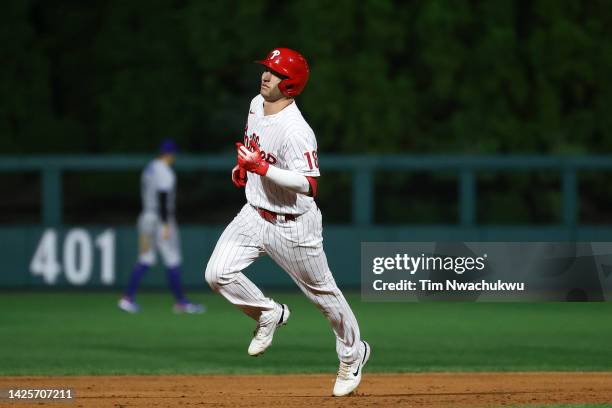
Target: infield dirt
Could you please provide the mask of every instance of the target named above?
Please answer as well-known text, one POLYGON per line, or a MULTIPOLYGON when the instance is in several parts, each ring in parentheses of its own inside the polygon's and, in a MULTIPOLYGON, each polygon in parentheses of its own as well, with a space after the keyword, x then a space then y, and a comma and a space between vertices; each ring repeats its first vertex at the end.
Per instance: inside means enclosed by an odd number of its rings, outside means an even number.
POLYGON ((394 407, 399 406, 422 407, 490 407, 557 404, 608 403, 612 402, 612 372, 571 373, 549 372, 530 372, 526 373, 431 373, 409 374, 366 374, 357 394, 343 398, 330 397, 335 375, 246 375, 158 376, 92 376, 70 377, 0 377, 0 388, 73 388, 76 397, 74 401, 65 403, 40 401, 0 402, 0 407, 60 407, 64 406, 87 407, 253 407, 394 407))

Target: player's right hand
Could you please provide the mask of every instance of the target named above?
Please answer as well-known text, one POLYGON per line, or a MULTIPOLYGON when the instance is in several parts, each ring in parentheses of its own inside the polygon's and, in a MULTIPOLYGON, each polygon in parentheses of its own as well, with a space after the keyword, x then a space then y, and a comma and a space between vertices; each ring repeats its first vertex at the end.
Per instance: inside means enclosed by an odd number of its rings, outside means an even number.
POLYGON ((151 247, 149 239, 147 235, 143 234, 139 236, 139 254, 142 254, 148 251, 149 251, 150 247, 151 247))
POLYGON ((247 183, 247 171, 238 165, 236 165, 232 170, 232 181, 234 185, 238 188, 245 187, 247 183))
POLYGON ((247 171, 252 172, 261 176, 265 176, 269 167, 269 163, 265 161, 257 144, 253 139, 251 139, 248 148, 241 143, 236 143, 237 151, 237 159, 238 165, 247 171))

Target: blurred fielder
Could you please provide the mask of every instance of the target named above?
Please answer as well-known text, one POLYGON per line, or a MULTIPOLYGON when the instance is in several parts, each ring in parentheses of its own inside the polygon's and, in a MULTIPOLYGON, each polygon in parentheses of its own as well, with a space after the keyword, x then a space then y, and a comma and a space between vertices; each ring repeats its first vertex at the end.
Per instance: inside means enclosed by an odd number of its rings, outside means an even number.
POLYGON ((328 266, 322 243, 322 215, 314 200, 319 174, 316 137, 302 116, 293 98, 303 91, 309 76, 309 68, 303 56, 291 49, 279 48, 270 52, 266 59, 257 62, 265 67, 261 80, 260 94, 251 101, 243 143, 237 143, 238 165, 232 170, 232 180, 237 187, 245 186, 247 203, 220 236, 206 269, 205 277, 210 287, 259 323, 247 352, 253 356, 261 355, 270 345, 276 329, 286 323, 290 315, 289 308, 268 298, 241 272, 260 256, 267 254, 288 273, 298 286, 329 320, 336 337, 336 348, 340 364, 333 392, 334 396, 344 396, 354 391, 361 381, 362 369, 370 355, 370 345, 360 338, 360 332, 355 316, 336 283, 328 266))
POLYGON ((176 176, 171 166, 176 159, 177 147, 174 141, 167 139, 160 144, 160 155, 146 166, 141 177, 141 189, 143 208, 138 220, 139 244, 139 260, 134 268, 125 294, 118 302, 119 308, 130 313, 136 313, 141 309, 135 301, 135 295, 142 277, 156 262, 156 252, 159 251, 166 267, 168 284, 175 298, 174 311, 178 313, 187 313, 191 314, 202 313, 205 308, 201 305, 192 303, 187 300, 182 289, 180 271, 181 263, 180 238, 174 214, 175 210, 176 188, 176 176))

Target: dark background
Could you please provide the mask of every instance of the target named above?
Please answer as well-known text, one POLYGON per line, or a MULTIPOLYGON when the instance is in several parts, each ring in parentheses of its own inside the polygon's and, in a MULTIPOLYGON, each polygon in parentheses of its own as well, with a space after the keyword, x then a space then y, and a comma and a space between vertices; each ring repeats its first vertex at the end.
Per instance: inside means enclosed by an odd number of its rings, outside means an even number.
MULTIPOLYGON (((287 1, 189 1, 185 0, 125 1, 5 1, 1 15, 0 112, 0 155, 55 154, 111 154, 154 153, 161 137, 175 137, 185 153, 230 154, 244 127, 249 100, 257 93, 260 68, 251 62, 279 45, 299 49, 311 65, 311 80, 297 103, 317 135, 320 153, 439 154, 612 154, 611 124, 612 88, 612 3, 608 1, 287 1)), ((487 174, 479 176, 479 223, 555 223, 559 216, 559 176, 542 172, 519 174, 487 174)), ((445 176, 413 173, 377 175, 376 195, 390 198, 376 207, 377 223, 456 223, 456 179, 445 176)), ((138 174, 110 175, 94 174, 64 174, 66 222, 91 222, 91 208, 98 208, 97 219, 132 222, 139 209, 138 174)), ((179 174, 179 188, 192 193, 179 195, 179 214, 188 222, 225 222, 226 203, 240 203, 240 194, 227 185, 227 175, 179 174)), ((38 222, 40 181, 36 174, 0 174, 2 189, 10 192, 0 205, 2 222, 38 222)), ((611 197, 607 173, 580 174, 581 222, 595 223, 612 218, 607 214, 611 197)), ((349 222, 350 200, 350 180, 347 174, 324 173, 320 200, 332 222, 349 222)))

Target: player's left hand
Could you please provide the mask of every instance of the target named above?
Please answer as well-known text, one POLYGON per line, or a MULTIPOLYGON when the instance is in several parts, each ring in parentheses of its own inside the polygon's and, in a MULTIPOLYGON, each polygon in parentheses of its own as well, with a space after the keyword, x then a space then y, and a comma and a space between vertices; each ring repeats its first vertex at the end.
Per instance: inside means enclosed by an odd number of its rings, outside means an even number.
POLYGON ((251 151, 241 143, 236 143, 238 156, 237 158, 239 166, 250 172, 256 173, 261 176, 265 176, 269 167, 269 163, 265 161, 257 144, 251 138, 250 145, 251 151))
POLYGON ((243 187, 245 187, 247 183, 247 171, 238 165, 236 165, 232 170, 232 181, 234 185, 238 188, 243 187))
POLYGON ((170 237, 170 229, 168 224, 163 224, 162 229, 161 236, 163 240, 168 240, 170 237))

